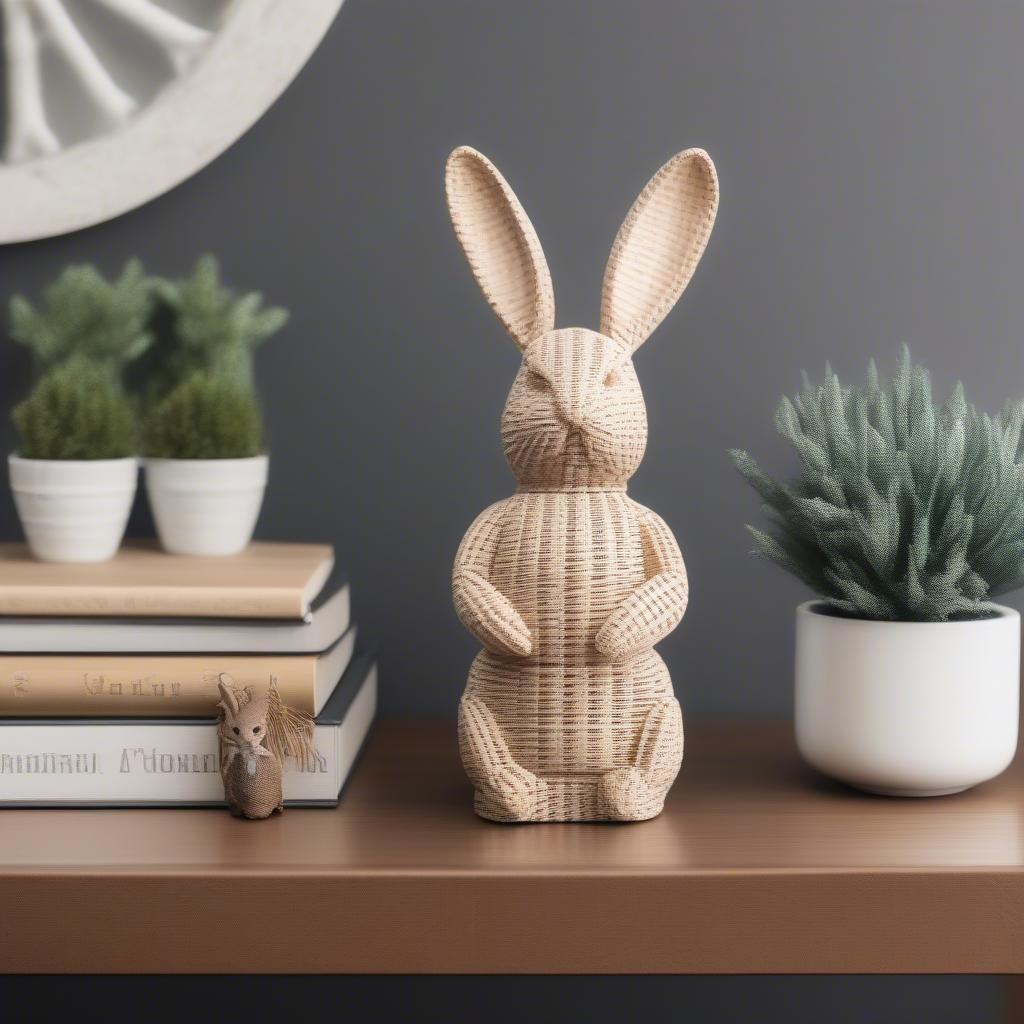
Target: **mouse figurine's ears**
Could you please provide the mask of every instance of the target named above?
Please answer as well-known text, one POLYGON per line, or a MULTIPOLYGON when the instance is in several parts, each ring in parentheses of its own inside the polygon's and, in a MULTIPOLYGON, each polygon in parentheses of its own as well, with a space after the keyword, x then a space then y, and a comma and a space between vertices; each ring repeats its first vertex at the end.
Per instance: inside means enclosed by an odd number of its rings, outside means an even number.
MULTIPOLYGON (((718 208, 719 190, 714 164, 702 149, 689 149, 674 156, 654 175, 632 206, 615 239, 605 272, 601 306, 601 332, 636 350, 666 316, 687 286, 708 242, 718 208)), ((453 150, 446 165, 446 191, 453 227, 482 292, 521 350, 555 326, 555 304, 549 268, 533 225, 504 177, 486 157, 468 146, 453 150)))
POLYGON ((239 711, 239 704, 236 693, 234 682, 231 676, 227 673, 220 673, 218 679, 218 689, 222 699, 219 706, 224 708, 225 712, 233 716, 237 715, 239 711))

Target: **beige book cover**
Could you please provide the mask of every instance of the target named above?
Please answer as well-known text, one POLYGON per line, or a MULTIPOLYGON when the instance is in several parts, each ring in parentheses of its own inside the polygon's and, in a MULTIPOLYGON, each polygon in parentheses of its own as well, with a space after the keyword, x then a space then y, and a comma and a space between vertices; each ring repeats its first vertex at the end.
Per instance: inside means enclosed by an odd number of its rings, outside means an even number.
POLYGON ((333 551, 329 545, 255 542, 239 555, 220 557, 196 557, 165 554, 154 542, 127 542, 113 560, 97 564, 43 563, 32 558, 24 544, 0 544, 0 615, 180 617, 302 619, 333 568, 333 551))
POLYGON ((40 717, 159 718, 214 717, 220 697, 217 684, 222 674, 228 674, 236 685, 266 689, 273 679, 286 706, 315 716, 321 710, 352 657, 355 631, 351 628, 331 649, 319 655, 231 655, 209 654, 183 655, 0 655, 0 717, 40 717))

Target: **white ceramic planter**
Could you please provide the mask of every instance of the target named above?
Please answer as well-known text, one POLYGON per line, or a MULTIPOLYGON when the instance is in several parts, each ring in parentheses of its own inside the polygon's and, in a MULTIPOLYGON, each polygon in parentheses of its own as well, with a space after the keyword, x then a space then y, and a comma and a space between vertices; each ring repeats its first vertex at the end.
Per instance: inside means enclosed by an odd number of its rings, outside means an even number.
POLYGON ((268 472, 268 455, 231 459, 148 459, 144 461, 147 493, 161 543, 168 552, 187 555, 231 555, 242 551, 251 539, 263 500, 268 472))
POLYGON ((797 608, 795 713, 797 746, 809 763, 830 776, 868 791, 895 796, 933 796, 958 792, 999 775, 1010 764, 1017 746, 1020 642, 1020 615, 1012 609, 991 604, 995 617, 943 623, 882 622, 845 618, 823 613, 819 602, 808 602, 797 608))
POLYGON ((107 560, 115 554, 122 540, 137 486, 138 466, 135 457, 107 460, 35 460, 11 454, 8 461, 10 482, 16 507, 30 548, 37 559, 54 562, 97 562, 107 560))

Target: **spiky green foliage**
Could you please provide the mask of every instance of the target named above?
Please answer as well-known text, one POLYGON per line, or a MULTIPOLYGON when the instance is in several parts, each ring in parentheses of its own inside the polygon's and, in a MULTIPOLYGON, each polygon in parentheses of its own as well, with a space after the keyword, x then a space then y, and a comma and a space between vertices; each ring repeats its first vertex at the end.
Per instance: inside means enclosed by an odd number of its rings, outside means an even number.
POLYGON ((239 296, 221 283, 218 262, 212 254, 200 258, 190 276, 180 281, 158 280, 156 291, 171 321, 173 336, 172 350, 159 374, 157 392, 165 393, 198 370, 247 389, 253 387, 252 354, 254 349, 282 328, 288 319, 287 311, 279 307, 262 308, 262 295, 256 291, 239 296))
POLYGON ((10 333, 12 338, 30 349, 40 370, 45 370, 76 356, 85 357, 116 375, 125 364, 141 356, 151 344, 152 338, 147 326, 152 306, 152 288, 139 260, 130 260, 114 282, 108 282, 92 264, 68 265, 44 293, 44 301, 37 310, 24 296, 14 296, 10 303, 10 333))
POLYGON ((874 619, 936 621, 985 615, 985 600, 1024 584, 1024 471, 1022 446, 1023 404, 1010 404, 997 416, 982 414, 966 402, 961 384, 943 405, 934 404, 928 372, 913 364, 905 347, 897 374, 888 386, 881 385, 873 362, 864 388, 846 388, 828 367, 823 384, 813 385, 806 379, 795 399, 783 398, 776 415, 776 428, 796 448, 800 461, 800 475, 787 483, 771 479, 745 451, 732 451, 735 465, 760 495, 774 527, 767 533, 749 526, 759 553, 800 578, 841 613, 874 619))
POLYGON ((250 390, 208 373, 196 372, 166 396, 148 409, 143 421, 143 452, 150 457, 184 459, 239 458, 257 456, 262 450, 262 433, 260 412, 255 398, 250 390))
POLYGON ((132 403, 112 381, 109 373, 95 363, 81 357, 74 357, 45 373, 26 399, 13 409, 12 418, 20 436, 19 454, 25 458, 55 460, 87 460, 124 458, 137 452, 136 415, 132 403))

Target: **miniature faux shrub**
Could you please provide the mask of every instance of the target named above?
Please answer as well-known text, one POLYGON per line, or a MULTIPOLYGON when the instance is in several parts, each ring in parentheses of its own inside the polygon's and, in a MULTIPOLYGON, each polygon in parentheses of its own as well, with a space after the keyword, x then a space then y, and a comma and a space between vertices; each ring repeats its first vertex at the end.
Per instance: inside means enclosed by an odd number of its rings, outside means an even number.
POLYGON ((208 253, 200 258, 190 276, 178 281, 159 280, 156 285, 157 294, 170 322, 173 339, 170 353, 159 373, 157 393, 164 394, 198 370, 246 389, 252 388, 252 351, 281 328, 288 319, 287 311, 279 307, 262 308, 262 296, 256 292, 238 295, 220 282, 218 261, 208 253))
POLYGON ((19 453, 23 458, 38 459, 85 460, 124 458, 136 453, 136 417, 132 402, 122 393, 105 370, 86 359, 75 357, 44 373, 26 399, 13 409, 12 418, 20 436, 19 453))
POLYGON ((143 451, 148 457, 183 459, 238 458, 255 456, 262 452, 262 432, 260 412, 254 395, 249 389, 214 375, 200 371, 193 374, 148 409, 143 421, 143 451))
POLYGON ((43 303, 37 309, 23 296, 12 297, 10 304, 10 336, 31 350, 39 369, 44 370, 76 356, 84 357, 116 374, 127 363, 141 356, 151 344, 152 338, 148 326, 152 305, 152 288, 139 260, 130 260, 116 280, 108 282, 93 265, 69 265, 45 291, 43 303))
POLYGON ((749 526, 759 553, 799 577, 840 613, 873 619, 938 621, 983 615, 985 599, 1024 585, 1024 470, 1021 447, 1024 404, 1012 404, 995 416, 984 415, 966 402, 960 384, 944 404, 934 404, 928 372, 912 363, 905 348, 898 371, 889 385, 882 385, 872 362, 864 388, 847 388, 827 367, 824 382, 814 385, 807 380, 794 399, 783 398, 776 415, 776 428, 795 448, 801 464, 797 477, 783 483, 766 475, 746 451, 731 452, 736 466, 761 497, 772 525, 767 533, 749 526))

